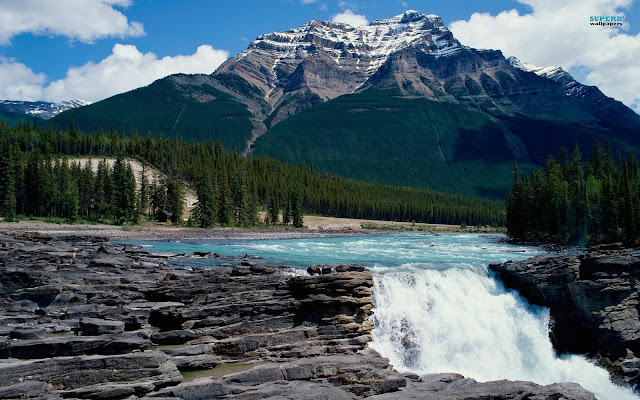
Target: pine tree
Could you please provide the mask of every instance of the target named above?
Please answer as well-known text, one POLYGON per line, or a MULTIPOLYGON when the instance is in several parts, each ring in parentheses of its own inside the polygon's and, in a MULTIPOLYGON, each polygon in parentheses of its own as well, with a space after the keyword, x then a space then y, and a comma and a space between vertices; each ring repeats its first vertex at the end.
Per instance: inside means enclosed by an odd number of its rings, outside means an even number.
POLYGON ((283 225, 287 225, 290 224, 291 220, 292 209, 291 204, 291 200, 290 196, 287 196, 285 203, 285 207, 283 211, 282 217, 283 225))
POLYGON ((299 192, 294 195, 293 202, 292 212, 292 216, 293 226, 297 228, 303 228, 302 201, 302 197, 299 192))
POLYGON ((152 212, 154 216, 159 212, 167 209, 166 181, 163 179, 159 181, 157 178, 154 178, 151 191, 151 200, 152 212))
POLYGON ((136 182, 134 173, 130 163, 127 161, 124 173, 124 181, 123 183, 125 195, 124 196, 125 216, 129 222, 136 224, 139 223, 139 219, 140 215, 138 211, 138 202, 136 196, 136 182))
POLYGON ((216 208, 214 187, 213 183, 213 179, 210 173, 206 170, 200 178, 196 187, 198 201, 195 206, 194 213, 195 218, 198 222, 199 226, 203 228, 209 228, 213 226, 215 222, 215 212, 216 208))
POLYGON ((112 200, 111 206, 113 210, 114 217, 120 222, 124 222, 127 218, 128 197, 127 198, 125 170, 126 170, 125 164, 123 156, 119 154, 114 163, 112 169, 112 174, 114 193, 112 200))
POLYGON ((232 215, 233 203, 231 197, 231 190, 227 174, 225 169, 222 169, 218 174, 217 209, 217 213, 218 222, 223 226, 228 226, 232 221, 232 215))
POLYGON ((110 214, 111 196, 112 191, 111 188, 111 175, 105 159, 103 159, 99 162, 96 175, 94 204, 96 219, 109 218, 110 214))
POLYGON ((279 202, 276 196, 277 195, 273 195, 271 199, 268 211, 271 224, 275 225, 279 223, 280 221, 279 214, 280 216, 280 209, 279 202))
POLYGON ((249 198, 250 196, 245 169, 243 167, 239 167, 233 179, 233 187, 232 191, 233 193, 234 211, 235 221, 238 226, 246 226, 250 225, 251 216, 250 215, 249 198))
POLYGON ((47 178, 40 149, 36 149, 28 155, 25 173, 25 214, 27 215, 38 216, 43 215, 47 212, 44 207, 47 178))
POLYGON ((5 221, 14 221, 16 213, 15 184, 15 179, 11 145, 5 142, 2 146, 2 151, 0 159, 0 215, 2 215, 5 221))
POLYGON ((139 178, 140 184, 140 189, 137 197, 138 199, 138 203, 137 210, 139 215, 147 215, 149 206, 150 198, 150 186, 149 181, 147 175, 147 167, 146 163, 143 163, 139 178))
POLYGON ((523 197, 524 193, 523 188, 523 180, 520 178, 518 166, 516 161, 514 161, 513 176, 514 174, 513 185, 507 197, 506 203, 507 213, 507 231, 510 236, 521 241, 525 238, 523 226, 523 211, 525 210, 523 207, 523 197))
POLYGON ((183 209, 184 197, 182 186, 177 176, 173 176, 167 180, 167 204, 169 211, 173 213, 176 217, 180 222, 183 209))

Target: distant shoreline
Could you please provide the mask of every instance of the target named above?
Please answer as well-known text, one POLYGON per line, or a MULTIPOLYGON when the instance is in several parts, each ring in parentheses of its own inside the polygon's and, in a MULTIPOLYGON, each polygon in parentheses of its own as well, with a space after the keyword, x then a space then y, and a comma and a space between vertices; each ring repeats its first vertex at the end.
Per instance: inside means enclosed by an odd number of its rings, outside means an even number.
POLYGON ((487 233, 501 233, 500 228, 482 228, 470 227, 462 228, 456 225, 432 224, 354 219, 312 216, 304 216, 305 228, 299 229, 289 226, 261 227, 253 228, 219 227, 211 229, 191 228, 160 223, 149 222, 133 226, 120 226, 101 224, 64 224, 39 221, 25 221, 6 223, 0 223, 0 232, 27 232, 55 236, 66 236, 71 235, 101 237, 113 239, 155 240, 162 239, 213 239, 261 240, 266 239, 284 239, 373 235, 395 231, 449 232, 470 233, 480 232, 487 233))

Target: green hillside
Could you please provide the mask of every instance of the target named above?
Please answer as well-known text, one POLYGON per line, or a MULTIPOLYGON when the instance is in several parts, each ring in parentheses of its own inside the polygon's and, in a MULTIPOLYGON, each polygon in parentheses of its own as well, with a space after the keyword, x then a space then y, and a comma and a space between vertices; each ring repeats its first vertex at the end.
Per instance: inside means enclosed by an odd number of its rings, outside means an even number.
POLYGON ((0 111, 0 120, 2 120, 6 121, 11 125, 13 126, 17 124, 21 121, 29 120, 26 116, 16 113, 9 112, 5 111, 0 111))
POLYGON ((149 133, 154 136, 173 137, 183 137, 200 141, 211 140, 219 140, 229 149, 243 149, 251 136, 252 124, 250 120, 251 116, 245 105, 238 102, 229 95, 208 85, 199 86, 195 92, 192 86, 183 86, 169 79, 161 79, 148 86, 115 96, 82 108, 69 110, 53 118, 50 122, 56 129, 68 129, 73 120, 76 128, 89 132, 95 132, 99 129, 107 130, 113 128, 118 131, 127 132, 134 130, 143 135, 149 133))
POLYGON ((631 138, 623 133, 615 137, 608 131, 560 121, 538 120, 522 117, 495 117, 479 110, 455 103, 442 103, 420 98, 398 97, 395 92, 370 89, 362 93, 342 96, 292 116, 272 128, 256 142, 255 153, 268 155, 296 164, 304 162, 322 170, 354 179, 380 183, 426 188, 458 194, 503 200, 512 180, 513 159, 518 159, 522 170, 527 171, 543 163, 548 154, 561 146, 572 147, 577 141, 584 149, 590 149, 595 139, 603 142, 610 139, 615 148, 636 151, 627 144, 631 138))
MULTIPOLYGON (((258 206, 267 207, 274 216, 280 211, 296 220, 294 210, 327 216, 436 223, 503 226, 505 222, 504 203, 465 197, 414 188, 397 187, 354 181, 320 172, 308 166, 295 166, 264 156, 246 157, 236 152, 227 151, 219 142, 189 142, 178 139, 157 139, 116 133, 86 134, 78 130, 64 131, 37 128, 26 122, 15 128, 0 120, 0 217, 13 218, 16 214, 71 219, 137 221, 142 213, 168 210, 180 216, 182 207, 181 195, 184 182, 196 189, 200 204, 192 215, 197 219, 207 213, 209 224, 215 218, 217 225, 256 225, 258 206), (141 179, 139 192, 135 193, 134 172, 123 169, 123 157, 134 158, 163 172, 165 177, 146 181, 145 190, 141 179), (88 156, 118 157, 120 166, 107 167, 106 162, 98 162, 98 172, 65 159, 64 156, 88 156)), ((276 218, 271 218, 270 223, 277 223, 276 218)))

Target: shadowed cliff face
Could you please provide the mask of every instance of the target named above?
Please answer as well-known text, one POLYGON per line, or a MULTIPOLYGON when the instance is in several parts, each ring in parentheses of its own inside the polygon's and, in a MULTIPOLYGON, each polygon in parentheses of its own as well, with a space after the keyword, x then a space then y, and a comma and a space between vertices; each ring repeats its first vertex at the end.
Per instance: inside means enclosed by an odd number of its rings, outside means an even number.
POLYGON ((508 287, 518 290, 530 303, 550 308, 552 319, 552 339, 558 352, 584 353, 599 358, 618 379, 636 386, 640 383, 640 320, 638 312, 640 305, 638 281, 640 274, 640 252, 635 249, 623 250, 620 246, 614 245, 588 251, 584 256, 547 258, 541 256, 518 262, 510 262, 489 266, 508 287))

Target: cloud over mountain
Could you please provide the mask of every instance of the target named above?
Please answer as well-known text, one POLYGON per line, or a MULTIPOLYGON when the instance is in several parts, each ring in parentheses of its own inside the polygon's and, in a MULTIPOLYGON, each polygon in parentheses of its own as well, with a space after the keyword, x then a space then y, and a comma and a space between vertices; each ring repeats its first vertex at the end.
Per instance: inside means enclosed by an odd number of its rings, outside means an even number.
POLYGON ((214 49, 209 45, 200 45, 194 54, 159 58, 152 52, 142 53, 133 45, 115 44, 110 55, 98 63, 89 62, 82 66, 69 68, 65 77, 47 84, 45 74, 36 73, 23 64, 11 59, 0 59, 0 98, 19 100, 38 100, 57 101, 78 98, 94 101, 98 101, 110 96, 150 84, 155 80, 176 73, 211 73, 228 58, 228 52, 214 49))
POLYGON ((584 83, 598 86, 604 93, 617 99, 640 112, 640 34, 632 35, 625 32, 625 27, 593 26, 589 20, 589 16, 624 16, 624 10, 631 6, 634 0, 517 0, 521 3, 531 7, 531 12, 522 14, 515 10, 504 11, 495 16, 487 13, 474 13, 469 20, 455 21, 449 26, 461 42, 472 47, 501 49, 507 56, 515 56, 522 60, 540 65, 559 65, 568 70, 572 68, 586 68, 589 72, 584 83))

